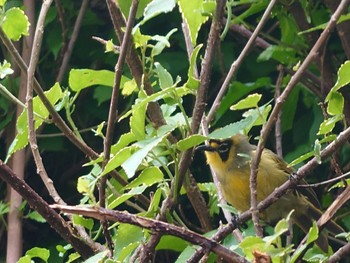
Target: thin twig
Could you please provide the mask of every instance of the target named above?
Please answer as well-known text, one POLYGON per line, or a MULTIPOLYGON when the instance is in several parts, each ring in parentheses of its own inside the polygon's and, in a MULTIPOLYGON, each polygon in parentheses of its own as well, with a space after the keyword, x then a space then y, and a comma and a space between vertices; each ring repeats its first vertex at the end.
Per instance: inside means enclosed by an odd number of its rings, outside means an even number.
POLYGON ((349 176, 350 174, 350 172, 348 172, 346 173, 331 179, 317 183, 313 184, 298 184, 297 187, 304 188, 312 188, 321 186, 329 184, 335 182, 339 181, 349 176))
MULTIPOLYGON (((122 70, 128 50, 129 50, 131 35, 132 28, 134 24, 138 3, 138 0, 133 0, 129 14, 126 31, 123 38, 119 57, 117 63, 115 67, 115 76, 110 105, 108 118, 107 125, 107 129, 105 138, 104 143, 104 159, 102 167, 104 169, 107 164, 109 160, 113 135, 114 128, 117 114, 118 99, 122 74, 122 70)), ((107 176, 102 176, 100 181, 99 192, 99 202, 100 206, 104 208, 106 205, 105 198, 105 190, 106 186, 107 176)), ((104 234, 110 251, 110 255, 113 256, 113 244, 112 239, 110 233, 108 229, 108 222, 102 219, 101 223, 103 227, 104 234)))
MULTIPOLYGON (((277 117, 277 119, 275 127, 275 133, 276 151, 277 155, 281 158, 283 158, 282 140, 282 136, 281 117, 281 113, 279 113, 277 117)), ((280 96, 281 92, 281 85, 283 80, 284 74, 283 66, 279 64, 278 69, 279 73, 278 78, 276 82, 275 95, 275 99, 276 99, 280 96)))
POLYGON ((33 48, 31 54, 30 62, 28 67, 27 78, 27 92, 26 96, 27 110, 28 125, 29 135, 29 142, 36 165, 37 171, 45 185, 51 196, 55 201, 57 203, 62 204, 66 204, 59 195, 54 186, 52 181, 47 174, 39 152, 36 137, 34 124, 33 97, 33 88, 34 76, 37 63, 39 59, 39 55, 43 36, 44 28, 44 23, 46 15, 51 4, 53 0, 45 0, 42 5, 39 16, 35 32, 33 44, 33 48))
POLYGON ((69 41, 67 49, 65 51, 60 69, 59 70, 56 80, 57 82, 61 82, 66 71, 68 64, 70 58, 77 38, 79 33, 84 15, 86 10, 88 6, 89 0, 83 0, 75 23, 70 41, 69 41))
POLYGON ((251 48, 255 43, 255 41, 259 33, 267 20, 267 19, 270 14, 271 10, 274 5, 276 1, 277 0, 272 0, 269 4, 262 18, 245 46, 237 59, 232 64, 228 74, 224 82, 221 87, 219 92, 213 103, 213 104, 207 116, 207 122, 209 123, 213 120, 215 113, 218 108, 223 97, 232 79, 239 67, 243 61, 243 60, 251 48))
MULTIPOLYGON (((332 30, 335 26, 340 16, 348 5, 349 0, 345 0, 339 5, 337 10, 332 16, 327 26, 322 33, 299 68, 297 72, 294 74, 281 95, 276 101, 276 103, 268 120, 261 130, 259 142, 257 147, 256 152, 251 164, 251 182, 256 182, 256 178, 258 170, 258 167, 263 149, 267 138, 269 133, 277 119, 279 113, 283 104, 294 87, 299 81, 310 64, 317 56, 320 49, 328 38, 332 30)), ((251 184, 251 197, 253 214, 257 216, 256 202, 253 201, 255 195, 256 197, 256 190, 255 193, 251 184)))

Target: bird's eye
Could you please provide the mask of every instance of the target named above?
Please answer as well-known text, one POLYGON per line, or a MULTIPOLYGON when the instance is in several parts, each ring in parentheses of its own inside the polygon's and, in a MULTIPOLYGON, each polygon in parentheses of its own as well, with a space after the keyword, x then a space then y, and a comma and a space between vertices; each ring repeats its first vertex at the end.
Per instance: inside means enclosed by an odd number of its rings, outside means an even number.
POLYGON ((230 149, 230 144, 225 142, 221 144, 220 145, 218 149, 219 152, 221 153, 225 153, 229 151, 230 149))

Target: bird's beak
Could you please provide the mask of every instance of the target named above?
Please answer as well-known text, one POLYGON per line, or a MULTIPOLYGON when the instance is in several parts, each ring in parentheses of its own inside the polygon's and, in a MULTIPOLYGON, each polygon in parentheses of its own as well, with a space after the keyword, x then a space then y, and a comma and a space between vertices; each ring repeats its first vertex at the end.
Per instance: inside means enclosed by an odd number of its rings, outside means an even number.
POLYGON ((201 145, 195 148, 196 151, 203 151, 201 152, 205 151, 209 151, 212 152, 216 151, 216 148, 213 147, 209 145, 204 145, 206 144, 202 145, 201 145))

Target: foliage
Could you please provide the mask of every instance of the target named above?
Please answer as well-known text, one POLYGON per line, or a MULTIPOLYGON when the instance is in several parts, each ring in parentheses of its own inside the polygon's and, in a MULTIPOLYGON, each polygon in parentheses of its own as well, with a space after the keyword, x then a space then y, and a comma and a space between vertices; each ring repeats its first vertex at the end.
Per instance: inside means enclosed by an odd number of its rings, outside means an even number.
MULTIPOLYGON (((99 4, 91 2, 85 12, 69 62, 63 78, 57 82, 67 49, 80 8, 80 1, 59 0, 51 6, 45 21, 43 41, 36 75, 41 87, 45 87, 45 96, 70 130, 68 134, 59 124, 38 94, 33 98, 34 120, 28 120, 28 103, 21 106, 21 112, 16 119, 15 107, 21 80, 10 50, 1 42, 4 58, 0 66, 0 135, 1 145, 0 158, 8 163, 16 152, 33 146, 28 137, 28 121, 33 121, 38 141, 38 147, 47 172, 57 190, 68 204, 96 208, 101 206, 101 185, 104 190, 105 208, 140 216, 135 222, 109 222, 108 230, 114 245, 110 259, 107 251, 106 230, 102 219, 78 213, 70 217, 71 230, 83 229, 92 243, 97 242, 106 246, 88 259, 79 254, 74 247, 61 237, 52 235, 47 243, 34 239, 25 238, 25 247, 30 248, 18 262, 31 262, 32 258, 39 258, 43 261, 72 262, 79 259, 88 262, 130 262, 140 256, 145 248, 150 249, 155 262, 187 262, 195 252, 195 238, 186 230, 192 230, 209 239, 220 229, 219 224, 224 218, 222 210, 229 210, 219 200, 203 156, 193 149, 207 140, 227 138, 238 133, 244 133, 255 138, 270 120, 271 111, 283 104, 275 130, 266 142, 268 148, 277 150, 283 145, 284 158, 293 166, 300 166, 315 157, 320 166, 306 181, 317 183, 336 176, 337 171, 348 171, 350 154, 348 145, 334 148, 332 163, 324 159, 322 150, 350 125, 348 88, 350 72, 350 56, 345 52, 346 35, 332 31, 324 52, 320 52, 284 100, 279 101, 279 94, 283 93, 296 75, 334 11, 324 0, 321 5, 305 1, 279 2, 275 5, 265 26, 254 45, 245 56, 242 64, 233 64, 248 41, 246 37, 256 28, 270 1, 227 1, 223 17, 216 18, 217 1, 140 0, 132 30, 132 40, 121 70, 115 67, 123 52, 121 42, 109 17, 110 6, 103 1, 99 4), (214 61, 210 66, 206 64, 210 24, 219 18, 221 39, 215 46, 214 61), (214 118, 200 124, 201 130, 194 128, 202 105, 206 105, 205 116, 214 108, 214 118), (213 102, 224 86, 230 68, 238 67, 217 107, 213 102), (109 120, 113 90, 118 89, 116 119, 109 120), (181 226, 190 238, 184 239, 172 233, 171 226, 181 226), (169 232, 160 232, 156 223, 160 220, 169 223, 169 232), (10 144, 5 136, 11 128, 10 121, 17 126, 10 144), (202 72, 209 67, 210 83, 207 87, 202 72), (113 138, 108 138, 107 128, 112 123, 113 138), (145 224, 141 218, 154 219, 152 224, 145 224), (92 36, 105 39, 99 42, 92 40, 92 36), (332 63, 320 65, 332 56, 332 63), (110 148, 110 156, 105 156, 106 148, 110 148), (123 73, 118 83, 118 70, 123 73), (300 15, 307 23, 299 23, 300 15), (160 238, 150 246, 157 234, 160 238)), ((230 236, 220 239, 221 244, 248 260, 253 260, 255 251, 266 253, 275 262, 295 262, 302 257, 307 262, 326 261, 338 247, 334 245, 327 255, 312 244, 318 237, 318 229, 315 223, 311 229, 305 244, 301 244, 301 232, 297 229, 292 245, 285 242, 290 215, 273 226, 264 237, 256 237, 252 223, 244 232, 244 239, 239 243, 230 236)), ((24 12, 26 8, 21 1, 0 1, 0 26, 9 39, 17 41, 29 35, 30 22, 24 12)), ((25 168, 26 180, 46 200, 52 201, 37 178, 38 163, 30 158, 25 168)), ((332 185, 322 186, 316 191, 324 210, 333 203, 341 187, 326 191, 332 185)), ((35 212, 31 212, 22 218, 32 224, 37 232, 46 219, 35 212)), ((337 211, 341 219, 340 224, 348 231, 350 222, 346 212, 348 204, 337 211)), ((130 19, 129 9, 134 1, 118 1, 125 18, 130 19)), ((2 225, 9 210, 5 203, 0 202, 2 225)), ((343 15, 336 26, 350 27, 348 17, 343 15)), ((213 262, 220 256, 211 251, 207 262, 213 262)), ((118 24, 121 34, 126 34, 125 25, 118 24)))

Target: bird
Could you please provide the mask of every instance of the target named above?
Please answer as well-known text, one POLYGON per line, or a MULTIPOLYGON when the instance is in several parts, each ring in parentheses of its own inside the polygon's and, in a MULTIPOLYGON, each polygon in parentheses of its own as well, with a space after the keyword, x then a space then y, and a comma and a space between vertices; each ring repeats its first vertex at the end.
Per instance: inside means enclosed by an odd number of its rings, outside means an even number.
MULTIPOLYGON (((208 144, 198 146, 197 149, 205 152, 207 162, 216 173, 224 199, 241 213, 250 209, 251 205, 250 190, 250 181, 251 161, 254 157, 256 153, 256 145, 250 144, 247 136, 240 134, 236 134, 227 139, 210 139, 208 144)), ((270 206, 259 213, 259 218, 268 224, 273 224, 285 217, 294 209, 292 216, 293 221, 304 233, 308 233, 313 221, 318 219, 322 214, 319 202, 315 193, 311 188, 291 189, 270 206)), ((294 171, 284 160, 270 150, 264 149, 262 153, 257 175, 257 201, 259 202, 263 200, 275 190, 289 179, 294 171)), ((327 234, 322 231, 315 243, 324 251, 328 252, 328 243, 327 234)), ((330 233, 338 234, 345 231, 338 224, 331 220, 325 226, 330 233)))

